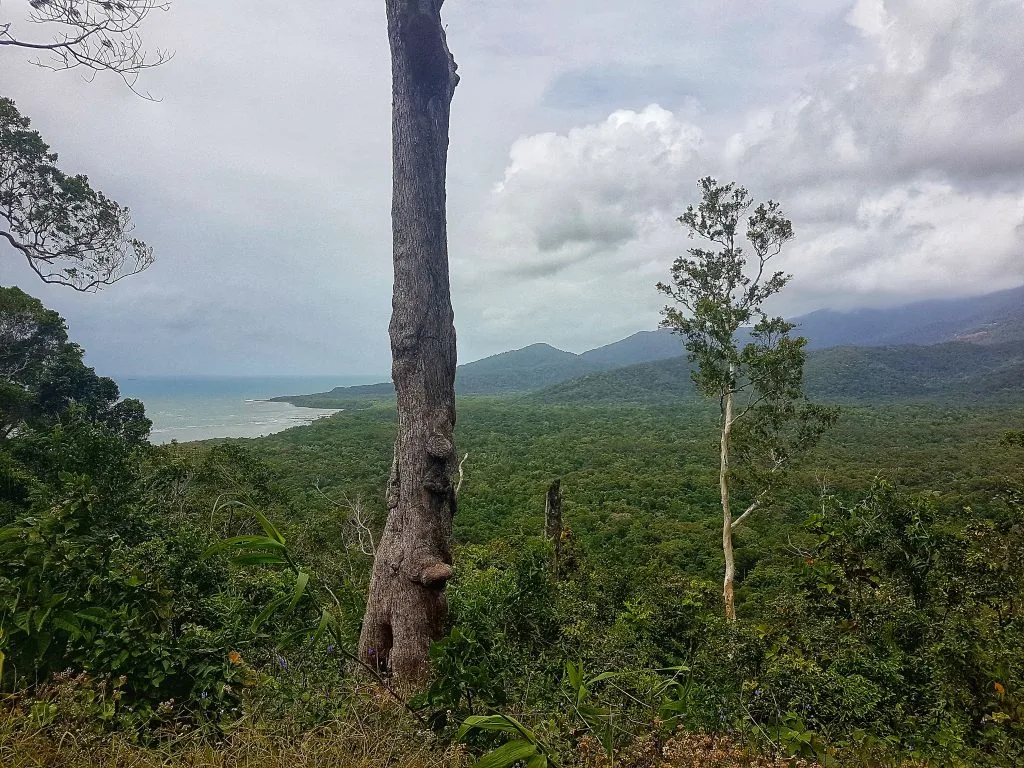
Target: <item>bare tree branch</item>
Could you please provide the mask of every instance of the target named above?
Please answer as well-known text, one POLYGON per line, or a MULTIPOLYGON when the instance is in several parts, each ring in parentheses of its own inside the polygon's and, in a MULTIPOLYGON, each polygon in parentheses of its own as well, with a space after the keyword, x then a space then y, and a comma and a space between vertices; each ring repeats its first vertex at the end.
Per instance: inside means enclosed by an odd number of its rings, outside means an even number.
POLYGON ((100 72, 116 73, 133 92, 144 98, 154 99, 149 93, 137 90, 136 85, 141 72, 164 63, 174 56, 170 51, 157 49, 151 54, 144 48, 139 29, 153 11, 167 11, 171 0, 27 0, 27 14, 18 21, 11 20, 0 22, 0 45, 52 54, 49 63, 36 58, 33 64, 54 70, 86 69, 90 79, 100 72), (28 33, 26 37, 19 34, 16 27, 41 25, 53 31, 52 37, 45 39, 28 33))
POLYGON ((358 496, 354 499, 350 499, 347 494, 343 494, 341 501, 333 499, 324 492, 317 481, 314 485, 314 489, 318 495, 334 507, 347 513, 345 521, 355 538, 346 537, 346 548, 356 549, 372 560, 375 556, 376 550, 376 544, 372 530, 369 525, 369 516, 364 507, 362 499, 358 496))
POLYGON ((736 528, 755 511, 760 508, 761 500, 760 502, 760 495, 759 498, 749 505, 745 511, 731 522, 731 526, 734 530, 736 528))

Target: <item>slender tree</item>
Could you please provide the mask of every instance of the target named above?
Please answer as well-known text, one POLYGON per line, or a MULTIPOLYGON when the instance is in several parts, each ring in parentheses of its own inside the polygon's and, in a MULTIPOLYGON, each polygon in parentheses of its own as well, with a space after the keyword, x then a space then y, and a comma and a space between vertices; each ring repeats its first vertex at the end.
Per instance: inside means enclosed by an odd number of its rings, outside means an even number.
POLYGON ((429 643, 441 637, 446 610, 445 587, 453 572, 450 537, 457 497, 452 479, 457 463, 454 443, 456 340, 450 296, 447 247, 445 186, 450 105, 458 79, 440 16, 442 0, 386 0, 388 32, 392 61, 393 200, 392 207, 394 281, 390 333, 399 422, 387 497, 388 516, 375 558, 359 649, 360 657, 405 685, 417 684, 427 676, 429 643))
POLYGON ((718 249, 693 248, 672 263, 670 284, 660 283, 656 287, 675 303, 664 308, 661 325, 683 335, 691 363, 697 364, 691 375, 700 393, 720 403, 719 487, 723 519, 722 536, 725 567, 723 594, 726 617, 735 621, 733 530, 768 503, 793 460, 812 446, 837 417, 837 411, 807 402, 802 389, 806 338, 789 336, 795 326, 780 317, 768 317, 763 308, 764 302, 783 289, 792 276, 779 271, 769 272, 768 264, 794 236, 791 222, 783 216, 780 205, 772 200, 758 205, 746 219, 745 239, 754 256, 750 272, 740 233, 743 217, 753 205, 746 189, 733 183, 722 185, 709 177, 700 180, 701 200, 697 206, 690 205, 679 219, 691 238, 696 235, 718 249), (736 481, 741 480, 753 497, 742 513, 733 517, 731 492, 736 481))

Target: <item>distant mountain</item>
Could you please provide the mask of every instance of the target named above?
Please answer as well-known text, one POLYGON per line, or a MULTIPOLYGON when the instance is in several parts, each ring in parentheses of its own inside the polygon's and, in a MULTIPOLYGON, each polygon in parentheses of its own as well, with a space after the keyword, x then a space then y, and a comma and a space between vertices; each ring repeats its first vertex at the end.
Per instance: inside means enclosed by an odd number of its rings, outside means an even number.
POLYGON ((579 357, 585 361, 596 364, 605 369, 620 367, 633 364, 677 357, 685 352, 682 337, 665 328, 653 331, 641 331, 619 341, 582 353, 579 357))
MULTIPOLYGON (((929 387, 920 382, 914 385, 913 361, 920 361, 928 382, 953 373, 941 373, 943 354, 960 364, 986 353, 958 348, 930 353, 907 351, 869 353, 861 348, 940 344, 944 342, 968 342, 979 347, 1024 342, 1024 287, 967 299, 926 301, 889 309, 860 310, 844 313, 824 309, 796 318, 797 332, 808 337, 810 350, 855 347, 824 358, 813 356, 808 361, 808 383, 820 381, 824 392, 863 392, 873 387, 880 392, 922 392, 929 387)), ((557 397, 562 383, 567 383, 564 392, 576 391, 583 376, 587 387, 605 387, 601 374, 618 369, 680 358, 685 352, 681 337, 664 329, 636 333, 624 339, 577 355, 540 343, 458 366, 455 389, 459 395, 496 395, 544 390, 544 397, 557 397)), ((300 405, 342 408, 368 398, 393 397, 394 391, 391 382, 336 389, 324 393, 274 398, 300 405)), ((660 392, 672 387, 664 372, 686 365, 683 359, 623 374, 612 388, 617 390, 628 376, 638 375, 633 396, 618 392, 626 401, 643 400, 646 392, 660 392)), ((689 377, 685 375, 683 389, 689 386, 689 377)))
POLYGON ((962 299, 924 301, 887 309, 867 309, 844 312, 821 310, 796 318, 797 332, 808 337, 810 349, 821 349, 839 346, 888 346, 906 344, 932 344, 949 341, 968 341, 973 343, 994 344, 1024 339, 1024 286, 986 295, 962 299))
POLYGON ((611 366, 585 360, 583 356, 564 351, 546 344, 538 343, 524 348, 495 355, 459 366, 456 375, 456 390, 458 394, 498 394, 529 391, 580 376, 590 372, 611 366))
MULTIPOLYGON (((608 370, 640 362, 677 356, 684 351, 680 338, 666 330, 640 332, 618 342, 580 354, 563 351, 547 344, 539 343, 458 366, 456 378, 456 392, 461 395, 493 395, 532 391, 598 371, 608 370)), ((323 407, 370 398, 391 397, 394 393, 393 384, 388 383, 336 388, 328 392, 307 395, 285 396, 273 399, 311 407, 323 407)))
MULTIPOLYGON (((458 366, 456 377, 456 392, 461 395, 493 395, 529 391, 581 376, 592 371, 602 369, 600 364, 586 361, 579 355, 561 350, 547 344, 539 343, 520 349, 502 353, 458 366)), ((390 381, 378 384, 335 388, 328 392, 306 395, 276 397, 272 399, 310 407, 330 407, 335 404, 341 407, 360 400, 394 396, 394 387, 390 381)))
MULTIPOLYGON (((825 402, 844 401, 920 400, 1024 402, 1024 341, 985 345, 961 341, 932 345, 907 345, 892 347, 845 347, 814 351, 809 354, 805 371, 805 388, 811 398, 825 402)), ((620 403, 643 404, 697 398, 690 376, 690 366, 685 358, 679 357, 596 373, 558 384, 527 395, 528 400, 547 403, 597 404, 620 403)))

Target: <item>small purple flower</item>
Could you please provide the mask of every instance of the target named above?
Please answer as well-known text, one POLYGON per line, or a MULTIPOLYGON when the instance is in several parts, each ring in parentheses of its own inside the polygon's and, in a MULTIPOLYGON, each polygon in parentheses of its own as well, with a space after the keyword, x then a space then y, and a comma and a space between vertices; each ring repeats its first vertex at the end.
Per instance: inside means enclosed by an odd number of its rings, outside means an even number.
POLYGON ((326 652, 330 655, 334 652, 334 648, 333 644, 328 644, 326 648, 326 652))
POLYGON ((283 669, 287 670, 289 665, 285 658, 279 655, 276 658, 278 665, 283 669))
POLYGON ((201 699, 206 699, 208 694, 204 691, 201 695, 201 699))
POLYGON ((371 656, 375 656, 376 654, 376 652, 374 648, 370 648, 369 650, 368 648, 368 655, 371 656))

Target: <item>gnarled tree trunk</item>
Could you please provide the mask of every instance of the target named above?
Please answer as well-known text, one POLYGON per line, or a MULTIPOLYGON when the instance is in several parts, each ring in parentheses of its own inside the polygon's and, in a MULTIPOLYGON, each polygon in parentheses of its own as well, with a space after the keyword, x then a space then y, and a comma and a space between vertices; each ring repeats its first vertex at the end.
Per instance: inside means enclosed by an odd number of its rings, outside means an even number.
POLYGON ((447 248, 445 186, 450 104, 458 78, 439 15, 443 0, 387 0, 388 33, 392 58, 393 94, 393 232, 394 266, 393 311, 390 330, 399 424, 387 496, 388 517, 375 558, 359 649, 360 657, 405 685, 422 681, 428 672, 428 645, 441 637, 446 610, 445 587, 452 574, 450 536, 456 501, 451 478, 457 461, 454 447, 456 340, 450 296, 447 248))

